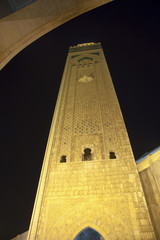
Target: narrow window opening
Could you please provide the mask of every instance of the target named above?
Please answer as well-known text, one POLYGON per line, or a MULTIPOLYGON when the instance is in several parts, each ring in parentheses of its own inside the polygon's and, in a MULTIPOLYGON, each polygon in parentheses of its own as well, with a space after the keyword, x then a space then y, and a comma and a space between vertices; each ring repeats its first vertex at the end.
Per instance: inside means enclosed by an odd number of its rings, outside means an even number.
POLYGON ((109 158, 112 159, 116 159, 116 157, 115 152, 110 152, 109 155, 110 153, 109 158))
POLYGON ((61 155, 60 163, 65 163, 66 161, 66 156, 64 154, 62 157, 61 155))
POLYGON ((87 149, 84 149, 83 161, 88 161, 92 160, 92 158, 91 149, 89 148, 85 148, 87 149))

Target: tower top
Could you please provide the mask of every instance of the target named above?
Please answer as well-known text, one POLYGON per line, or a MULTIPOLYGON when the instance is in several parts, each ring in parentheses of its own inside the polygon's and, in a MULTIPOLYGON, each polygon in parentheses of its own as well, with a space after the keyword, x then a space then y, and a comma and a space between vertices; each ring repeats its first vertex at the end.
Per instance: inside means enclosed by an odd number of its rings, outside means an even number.
POLYGON ((87 43, 77 44, 77 47, 89 46, 97 44, 98 43, 91 42, 89 43, 87 43))
POLYGON ((99 42, 97 43, 91 42, 87 43, 83 43, 75 45, 77 46, 72 46, 69 48, 69 52, 71 53, 73 52, 77 52, 87 50, 99 49, 102 48, 101 43, 99 42))

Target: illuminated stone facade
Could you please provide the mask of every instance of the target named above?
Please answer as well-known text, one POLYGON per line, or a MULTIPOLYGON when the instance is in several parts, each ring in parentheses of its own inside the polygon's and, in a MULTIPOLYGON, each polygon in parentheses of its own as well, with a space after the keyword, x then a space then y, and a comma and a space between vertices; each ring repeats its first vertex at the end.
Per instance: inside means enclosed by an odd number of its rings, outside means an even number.
POLYGON ((157 239, 160 239, 160 147, 157 147, 157 148, 144 156, 138 160, 137 161, 137 166, 139 173, 146 200, 150 214, 153 225, 157 239))
POLYGON ((130 240, 135 239, 155 239, 155 237, 139 177, 126 129, 116 95, 102 49, 100 44, 91 43, 78 45, 70 48, 68 55, 52 123, 46 150, 34 208, 27 240, 74 240, 80 232, 88 227, 95 230, 100 233, 102 239, 126 239, 130 240))

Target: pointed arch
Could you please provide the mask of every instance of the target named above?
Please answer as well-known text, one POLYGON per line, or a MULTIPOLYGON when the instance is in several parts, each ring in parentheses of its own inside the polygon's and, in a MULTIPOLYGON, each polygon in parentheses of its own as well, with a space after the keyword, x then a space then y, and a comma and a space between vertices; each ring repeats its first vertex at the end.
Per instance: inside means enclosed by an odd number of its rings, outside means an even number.
POLYGON ((104 239, 102 235, 97 231, 93 228, 89 226, 81 230, 75 238, 74 240, 78 240, 83 239, 81 240, 89 239, 100 240, 104 239))
POLYGON ((81 233, 87 229, 90 229, 96 232, 100 235, 102 239, 107 240, 109 239, 106 237, 106 233, 98 226, 92 223, 90 223, 88 224, 82 225, 78 227, 76 232, 73 234, 72 239, 73 240, 78 240, 80 239, 76 239, 79 235, 81 233))

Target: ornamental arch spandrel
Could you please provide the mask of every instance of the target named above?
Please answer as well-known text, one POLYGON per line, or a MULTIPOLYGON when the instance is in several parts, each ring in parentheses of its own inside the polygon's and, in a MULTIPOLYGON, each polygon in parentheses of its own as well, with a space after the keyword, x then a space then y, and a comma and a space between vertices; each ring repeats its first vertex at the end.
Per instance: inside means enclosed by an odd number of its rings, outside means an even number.
MULTIPOLYGON (((128 239, 133 240, 133 232, 132 225, 130 221, 130 212, 119 205, 119 210, 117 207, 118 201, 113 202, 106 199, 106 201, 102 201, 93 200, 89 201, 85 200, 73 207, 67 210, 56 222, 54 226, 51 223, 49 229, 47 230, 48 234, 46 240, 54 240, 58 239, 65 240, 75 240, 76 236, 85 229, 89 227, 93 229, 99 233, 106 240, 111 239, 115 240, 116 239, 128 239)), ((122 198, 122 202, 127 204, 126 199, 122 198)), ((42 235, 41 236, 43 239, 42 235)))
POLYGON ((113 0, 80 0, 82 1, 76 0, 38 0, 26 7, 8 16, 1 19, 0 22, 0 70, 19 52, 27 46, 48 32, 59 26, 64 23, 79 15, 95 8, 102 5, 112 1, 113 0))

